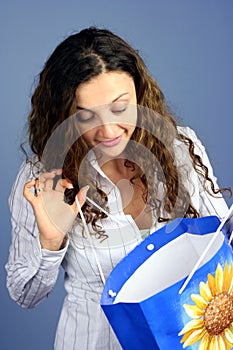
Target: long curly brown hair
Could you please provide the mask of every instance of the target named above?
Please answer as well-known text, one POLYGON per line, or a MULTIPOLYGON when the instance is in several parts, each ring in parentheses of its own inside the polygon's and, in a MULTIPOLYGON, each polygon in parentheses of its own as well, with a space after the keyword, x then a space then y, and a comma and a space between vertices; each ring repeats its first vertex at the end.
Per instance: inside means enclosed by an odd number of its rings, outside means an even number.
MULTIPOLYGON (((72 202, 81 185, 83 176, 90 187, 88 194, 103 208, 107 208, 107 195, 90 176, 89 181, 87 174, 91 172, 85 168, 81 173, 80 167, 89 151, 88 147, 81 136, 77 138, 78 132, 75 122, 69 117, 75 113, 75 93, 80 84, 88 81, 103 72, 120 71, 128 73, 134 79, 138 106, 138 123, 131 138, 134 143, 127 146, 128 157, 125 161, 125 166, 141 169, 131 179, 132 184, 136 178, 140 177, 145 187, 143 198, 155 209, 159 221, 164 221, 177 217, 198 217, 199 213, 193 206, 189 192, 185 186, 184 179, 175 160, 174 145, 175 139, 186 146, 190 155, 194 169, 203 177, 203 185, 215 196, 227 189, 216 189, 201 158, 194 153, 194 145, 192 140, 178 131, 176 121, 167 108, 164 96, 157 83, 149 74, 141 57, 131 46, 118 36, 108 30, 90 27, 68 37, 52 53, 39 76, 39 81, 31 100, 32 108, 28 118, 29 128, 29 143, 32 151, 47 170, 63 166, 63 176, 71 181, 74 186, 73 190, 66 191, 67 202, 72 202), (159 198, 159 183, 164 185, 165 192, 163 198, 159 198), (58 136, 61 131, 59 144, 51 141, 55 132, 58 136), (148 151, 146 157, 144 151, 145 147, 148 151), (156 173, 158 181, 154 181, 156 173), (66 125, 62 129, 61 125, 66 125)), ((101 211, 87 203, 82 207, 87 221, 92 223, 94 230, 98 231, 98 219, 106 217, 101 211)))

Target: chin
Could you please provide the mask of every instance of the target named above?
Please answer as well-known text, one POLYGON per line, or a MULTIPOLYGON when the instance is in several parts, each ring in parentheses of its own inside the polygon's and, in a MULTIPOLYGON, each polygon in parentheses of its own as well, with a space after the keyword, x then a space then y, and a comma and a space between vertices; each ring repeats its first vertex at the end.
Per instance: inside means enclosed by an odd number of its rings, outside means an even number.
POLYGON ((102 155, 110 158, 117 158, 121 156, 123 154, 124 150, 125 149, 117 151, 112 150, 112 151, 109 150, 105 152, 103 150, 102 155))
POLYGON ((119 147, 97 147, 99 148, 94 150, 95 152, 98 156, 110 159, 115 158, 121 158, 121 155, 124 153, 125 147, 121 147, 117 146, 119 147))

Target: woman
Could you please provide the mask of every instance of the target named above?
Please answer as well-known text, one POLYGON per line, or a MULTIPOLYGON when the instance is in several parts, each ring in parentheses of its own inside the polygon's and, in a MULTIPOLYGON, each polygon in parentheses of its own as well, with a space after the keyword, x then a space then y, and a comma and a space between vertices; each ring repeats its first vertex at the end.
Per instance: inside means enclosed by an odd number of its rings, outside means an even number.
POLYGON ((47 61, 40 75, 38 84, 32 97, 32 108, 29 117, 29 143, 33 153, 21 167, 10 197, 13 234, 7 270, 7 284, 11 297, 24 307, 33 307, 45 298, 53 288, 61 263, 65 271, 65 287, 67 292, 56 334, 55 349, 120 349, 120 345, 110 328, 99 304, 104 282, 115 265, 146 236, 175 217, 196 217, 214 214, 223 219, 228 209, 221 195, 224 189, 218 189, 205 150, 191 129, 178 126, 166 106, 164 97, 155 80, 151 77, 138 53, 119 37, 109 31, 91 27, 69 37, 58 46, 47 61))

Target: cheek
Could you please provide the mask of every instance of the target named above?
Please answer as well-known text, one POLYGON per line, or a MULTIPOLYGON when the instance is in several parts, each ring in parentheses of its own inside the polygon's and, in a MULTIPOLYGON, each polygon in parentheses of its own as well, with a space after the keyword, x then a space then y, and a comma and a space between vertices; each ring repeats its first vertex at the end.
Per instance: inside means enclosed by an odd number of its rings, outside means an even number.
POLYGON ((136 123, 135 125, 130 127, 128 133, 129 131, 129 136, 131 137, 136 127, 136 123))
POLYGON ((133 114, 132 112, 130 116, 128 119, 128 124, 129 132, 132 134, 134 131, 137 125, 137 114, 136 110, 133 110, 133 114))
POLYGON ((85 132, 84 131, 80 131, 82 132, 82 137, 84 141, 85 141, 88 146, 91 146, 92 144, 92 143, 94 136, 95 132, 94 134, 94 130, 90 130, 85 132))
POLYGON ((124 120, 125 122, 128 126, 128 131, 132 133, 133 133, 137 124, 137 106, 135 105, 130 105, 130 109, 129 107, 125 116, 124 115, 124 120))

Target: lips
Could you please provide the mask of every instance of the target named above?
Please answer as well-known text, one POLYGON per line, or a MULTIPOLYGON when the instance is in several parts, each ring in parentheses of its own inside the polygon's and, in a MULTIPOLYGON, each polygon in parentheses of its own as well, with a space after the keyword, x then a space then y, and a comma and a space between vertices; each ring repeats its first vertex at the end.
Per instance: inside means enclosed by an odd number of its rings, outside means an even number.
POLYGON ((120 137, 116 137, 116 138, 103 141, 100 142, 100 144, 106 147, 112 147, 118 145, 121 140, 122 136, 118 136, 120 137))

